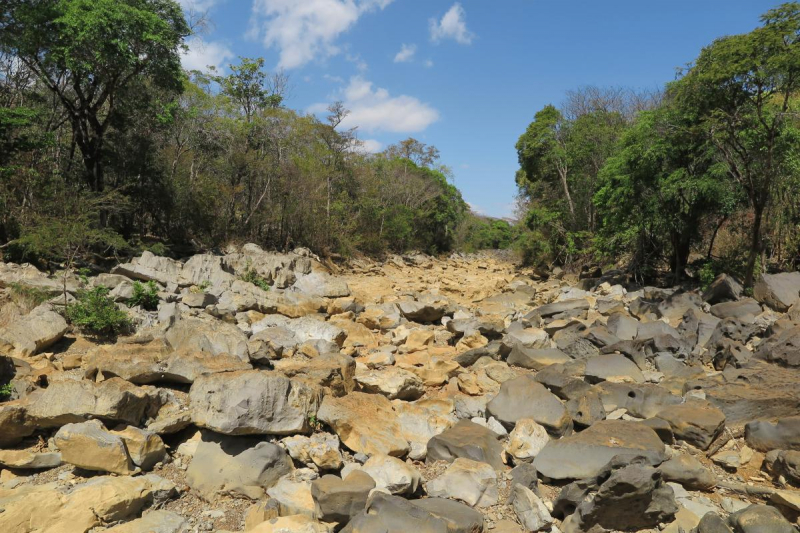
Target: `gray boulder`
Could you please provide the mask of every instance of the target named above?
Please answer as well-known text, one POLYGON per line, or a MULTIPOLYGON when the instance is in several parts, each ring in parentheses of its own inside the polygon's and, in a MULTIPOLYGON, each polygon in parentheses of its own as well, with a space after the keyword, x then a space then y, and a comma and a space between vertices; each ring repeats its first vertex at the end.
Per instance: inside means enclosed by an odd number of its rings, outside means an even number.
POLYGON ((546 428, 554 435, 563 435, 571 426, 571 420, 566 408, 556 396, 551 393, 541 384, 528 375, 524 375, 510 380, 503 383, 499 392, 487 405, 488 412, 510 430, 519 419, 528 418, 532 419, 546 428))
POLYGON ((800 451, 800 416, 779 418, 776 423, 764 420, 758 420, 747 423, 745 427, 745 439, 748 445, 752 448, 759 451, 766 452, 772 450, 791 450, 800 451))
POLYGON ((0 353, 18 356, 32 356, 51 346, 60 340, 68 329, 66 321, 60 314, 55 312, 47 305, 43 305, 36 308, 28 314, 15 319, 9 324, 0 328, 0 353))
POLYGON ((502 459, 504 451, 503 446, 499 440, 500 436, 487 428, 467 420, 461 420, 456 424, 428 441, 426 461, 430 463, 438 461, 452 462, 458 458, 465 458, 489 464, 496 470, 502 470, 504 466, 502 459))
POLYGON ((786 520, 779 510, 771 506, 755 504, 734 513, 728 517, 728 522, 733 528, 736 533, 795 533, 796 531, 792 524, 786 520))
POLYGON ((777 274, 762 274, 753 287, 753 294, 756 300, 776 311, 781 312, 786 312, 800 297, 800 272, 788 272, 777 274))
POLYGON ((374 480, 365 472, 359 470, 355 470, 343 479, 333 475, 325 475, 311 483, 311 494, 315 504, 317 517, 324 522, 335 522, 341 525, 347 524, 352 518, 365 509, 370 492, 376 485, 374 480))

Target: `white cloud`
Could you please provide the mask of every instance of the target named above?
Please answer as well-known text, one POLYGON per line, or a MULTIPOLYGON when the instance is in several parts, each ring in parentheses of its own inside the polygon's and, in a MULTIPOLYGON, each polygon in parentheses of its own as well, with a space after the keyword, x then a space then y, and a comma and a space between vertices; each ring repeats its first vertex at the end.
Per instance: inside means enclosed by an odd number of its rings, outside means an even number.
POLYGON ((431 39, 435 42, 445 39, 453 39, 461 44, 471 44, 474 35, 467 29, 466 22, 466 15, 462 6, 457 2, 450 8, 440 20, 433 18, 429 21, 431 39))
POLYGON ((289 69, 300 67, 315 59, 323 59, 341 52, 336 42, 339 35, 349 30, 358 20, 365 13, 387 7, 394 0, 253 0, 254 33, 261 38, 265 46, 278 48, 280 52, 279 67, 289 69))
POLYGON ((394 59, 394 63, 404 62, 408 62, 412 60, 417 50, 417 46, 413 44, 409 45, 407 44, 403 44, 400 51, 396 55, 394 59))
POLYGON ((424 62, 424 66, 427 68, 431 68, 434 66, 434 62, 430 59, 429 59, 424 62))
POLYGON ((204 12, 212 8, 216 4, 221 0, 179 0, 179 2, 185 11, 204 12))
MULTIPOLYGON (((343 129, 357 127, 361 131, 374 132, 378 131, 400 133, 410 133, 422 131, 439 119, 439 111, 414 97, 406 95, 392 96, 386 89, 373 87, 373 83, 360 76, 354 76, 338 96, 350 112, 341 125, 343 129)), ((328 105, 321 103, 310 106, 309 112, 320 114, 328 105)))
POLYGON ((323 74, 323 78, 328 81, 339 84, 344 83, 344 79, 339 76, 336 76, 328 74, 323 74))
POLYGON ((363 150, 369 153, 376 153, 380 152, 383 148, 383 144, 377 140, 371 139, 366 139, 361 141, 361 146, 363 150))
POLYGON ((190 70, 205 70, 209 66, 214 66, 221 71, 226 67, 229 61, 235 57, 234 53, 224 44, 220 42, 207 42, 198 37, 193 37, 187 40, 188 51, 182 53, 182 64, 185 69, 190 70))

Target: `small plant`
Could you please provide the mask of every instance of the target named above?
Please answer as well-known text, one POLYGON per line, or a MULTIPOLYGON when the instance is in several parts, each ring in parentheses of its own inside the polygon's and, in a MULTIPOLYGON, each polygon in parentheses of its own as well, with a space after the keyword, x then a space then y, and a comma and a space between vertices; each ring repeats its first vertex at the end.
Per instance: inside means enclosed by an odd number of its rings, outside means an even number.
POLYGON ((67 306, 65 313, 67 320, 85 333, 98 336, 113 336, 130 330, 132 324, 126 312, 118 308, 114 301, 108 297, 109 289, 103 286, 99 286, 92 289, 79 292, 77 302, 67 306))
POLYGON ((196 294, 201 294, 206 293, 211 286, 211 282, 208 280, 204 280, 203 282, 190 288, 190 292, 196 294))
POLYGON ((5 401, 10 398, 14 391, 13 383, 9 382, 7 384, 0 386, 0 401, 5 401))
POLYGON ((157 309, 159 303, 158 288, 155 282, 151 280, 145 284, 135 281, 133 287, 133 296, 129 299, 128 304, 129 307, 139 306, 148 311, 153 311, 157 309))
POLYGON ((76 271, 76 272, 79 278, 85 286, 89 283, 89 277, 91 274, 91 270, 87 268, 81 268, 76 271))
POLYGON ((169 252, 168 248, 163 243, 157 242, 145 248, 148 252, 149 251, 157 256, 168 256, 169 252))
POLYGON ((25 310, 29 311, 41 304, 50 299, 51 297, 47 292, 39 288, 27 286, 17 283, 12 283, 10 286, 10 292, 11 300, 25 310))
POLYGON ((243 281, 251 283, 265 291, 269 291, 271 287, 265 278, 261 277, 252 267, 248 267, 244 274, 239 278, 243 281))
POLYGON ((310 415, 308 421, 312 431, 316 432, 321 430, 321 423, 317 418, 315 415, 310 415))
POLYGON ((704 290, 708 288, 717 276, 715 266, 713 262, 707 262, 700 268, 698 273, 701 287, 704 290))

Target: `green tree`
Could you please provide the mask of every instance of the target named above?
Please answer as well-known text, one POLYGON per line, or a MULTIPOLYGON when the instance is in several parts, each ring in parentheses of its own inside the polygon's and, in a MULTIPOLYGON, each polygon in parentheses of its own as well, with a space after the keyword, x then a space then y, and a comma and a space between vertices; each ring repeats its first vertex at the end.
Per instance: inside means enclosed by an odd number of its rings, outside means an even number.
POLYGON ((716 147, 718 156, 725 164, 729 177, 744 189, 753 213, 750 246, 745 275, 745 285, 752 285, 756 261, 763 250, 764 215, 771 202, 775 188, 793 170, 792 163, 797 154, 798 132, 793 122, 792 96, 800 90, 800 3, 790 2, 769 11, 761 18, 762 26, 749 33, 721 38, 703 50, 695 63, 675 86, 676 95, 689 106, 697 109, 704 122, 707 134, 716 147))
POLYGON ((89 187, 96 193, 105 190, 104 153, 106 137, 120 103, 134 84, 146 78, 155 85, 180 92, 183 77, 179 53, 184 47, 183 41, 190 31, 179 4, 173 0, 55 0, 51 1, 7 0, 0 14, 0 50, 17 58, 54 94, 67 113, 74 140, 82 155, 89 187))

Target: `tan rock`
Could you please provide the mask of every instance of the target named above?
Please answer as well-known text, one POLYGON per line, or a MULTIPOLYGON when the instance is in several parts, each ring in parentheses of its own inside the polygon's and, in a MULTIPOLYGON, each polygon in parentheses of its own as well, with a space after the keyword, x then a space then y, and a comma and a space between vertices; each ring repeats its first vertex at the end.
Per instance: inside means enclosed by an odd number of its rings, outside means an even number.
POLYGON ((111 433, 120 437, 125 443, 129 454, 134 464, 145 471, 149 471, 158 463, 164 460, 166 453, 166 448, 162 439, 155 433, 151 431, 145 430, 132 426, 120 426, 111 431, 111 433))
POLYGON ((250 530, 251 533, 329 533, 333 531, 333 528, 326 524, 321 523, 304 515, 297 515, 293 516, 288 516, 272 519, 262 523, 250 530))
POLYGON ((122 438, 107 431, 100 421, 93 420, 79 424, 69 424, 64 426, 56 433, 54 440, 62 455, 63 461, 87 470, 115 473, 125 475, 134 474, 136 470, 122 438))

